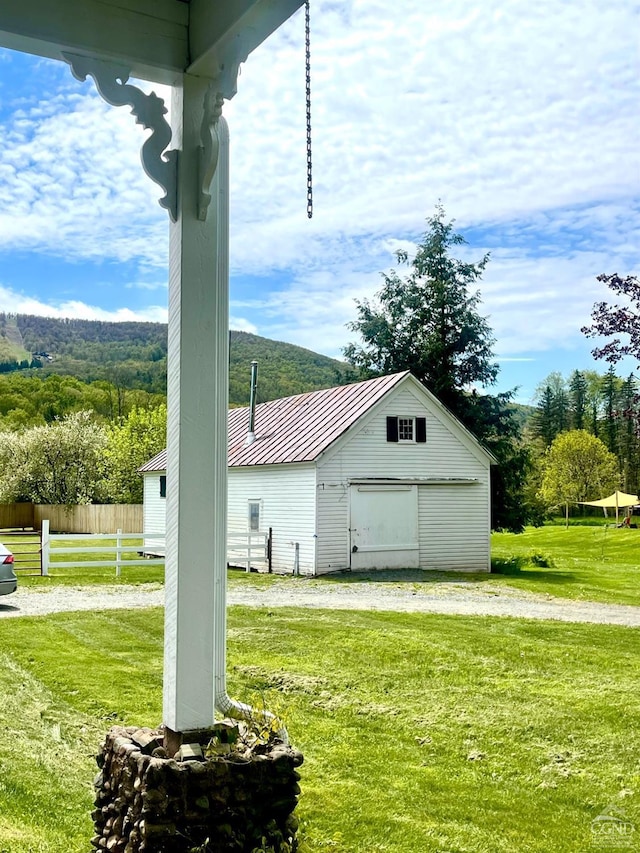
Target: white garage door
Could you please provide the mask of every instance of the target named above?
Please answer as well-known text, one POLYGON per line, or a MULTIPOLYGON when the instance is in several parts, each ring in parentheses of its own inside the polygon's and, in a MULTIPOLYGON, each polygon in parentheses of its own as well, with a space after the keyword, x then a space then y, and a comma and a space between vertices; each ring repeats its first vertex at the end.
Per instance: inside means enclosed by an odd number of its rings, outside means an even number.
POLYGON ((417 485, 351 485, 350 490, 350 524, 351 566, 353 570, 393 568, 415 568, 419 566, 418 515, 417 485))

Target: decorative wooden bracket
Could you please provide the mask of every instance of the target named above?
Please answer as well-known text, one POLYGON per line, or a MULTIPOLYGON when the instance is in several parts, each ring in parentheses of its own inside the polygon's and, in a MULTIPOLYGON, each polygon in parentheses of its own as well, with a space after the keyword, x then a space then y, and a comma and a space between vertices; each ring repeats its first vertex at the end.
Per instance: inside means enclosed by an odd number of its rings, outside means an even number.
POLYGON ((202 221, 206 220, 211 198, 210 188, 217 168, 220 145, 218 123, 222 113, 223 95, 217 91, 216 83, 212 83, 205 94, 203 108, 203 117, 201 125, 201 138, 202 144, 198 149, 198 176, 199 182, 198 203, 198 219, 202 221))
POLYGON ((144 170, 151 179, 160 185, 165 192, 165 196, 159 201, 160 205, 168 211, 173 222, 177 220, 177 182, 178 150, 166 150, 171 140, 172 134, 171 127, 164 117, 167 112, 164 101, 153 92, 148 95, 133 85, 127 84, 131 70, 120 65, 89 57, 63 53, 63 57, 70 66, 74 77, 84 83, 89 75, 93 77, 98 91, 105 101, 113 106, 129 105, 137 123, 152 131, 151 135, 144 143, 141 150, 141 157, 144 170))
POLYGON ((200 132, 202 144, 198 149, 199 179, 198 204, 198 218, 202 221, 206 220, 211 199, 210 188, 217 169, 220 144, 218 123, 221 116, 224 99, 229 100, 237 93, 237 80, 241 63, 245 61, 250 51, 247 40, 238 36, 222 50, 218 61, 219 73, 212 81, 205 96, 203 106, 203 115, 200 132))

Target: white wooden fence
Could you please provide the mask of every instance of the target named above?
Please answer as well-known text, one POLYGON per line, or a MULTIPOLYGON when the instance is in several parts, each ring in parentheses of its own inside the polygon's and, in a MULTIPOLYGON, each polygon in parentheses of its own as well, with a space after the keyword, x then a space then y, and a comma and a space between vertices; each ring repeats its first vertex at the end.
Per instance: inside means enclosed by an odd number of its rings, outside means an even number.
POLYGON ((127 557, 124 561, 123 555, 140 555, 141 545, 145 538, 155 537, 159 534, 123 533, 120 529, 114 534, 56 534, 54 538, 56 544, 52 546, 48 520, 43 520, 41 545, 42 561, 42 575, 48 576, 50 565, 59 568, 84 567, 115 567, 117 578, 121 575, 123 561, 128 566, 143 565, 164 565, 164 558, 127 557), (52 556, 63 554, 88 554, 86 553, 113 554, 111 559, 61 561, 51 560, 52 556), (87 540, 104 543, 95 546, 86 544, 87 540), (82 542, 82 544, 66 546, 66 542, 82 542), (60 547, 59 542, 64 543, 60 547))
POLYGON ((265 571, 270 571, 271 553, 271 540, 272 532, 270 527, 268 534, 251 531, 227 531, 227 563, 231 566, 243 566, 248 573, 256 563, 260 563, 265 571))
MULTIPOLYGON (((86 567, 114 567, 117 578, 121 575, 122 566, 164 565, 165 556, 144 557, 144 552, 149 549, 144 540, 151 540, 154 553, 164 551, 164 536, 157 533, 123 533, 120 529, 114 534, 55 534, 53 546, 48 520, 43 520, 41 535, 41 574, 48 576, 50 567, 61 568, 86 567), (114 554, 110 559, 60 561, 52 558, 58 555, 92 554, 114 554), (104 544, 87 545, 87 541, 104 544), (79 544, 66 545, 67 542, 79 544)), ((233 566, 243 566, 248 573, 258 562, 264 571, 270 571, 272 529, 267 534, 245 531, 229 531, 227 539, 227 563, 233 566)))

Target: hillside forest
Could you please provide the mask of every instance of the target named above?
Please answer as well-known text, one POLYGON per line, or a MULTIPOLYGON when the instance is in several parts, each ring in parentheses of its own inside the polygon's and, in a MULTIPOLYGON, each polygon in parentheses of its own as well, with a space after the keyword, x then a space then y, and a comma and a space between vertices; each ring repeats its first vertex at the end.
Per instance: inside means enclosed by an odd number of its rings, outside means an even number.
MULTIPOLYGON (((165 446, 167 329, 165 324, 63 320, 23 315, 0 314, 0 432, 5 433, 0 448, 0 501, 55 499, 60 502, 140 502, 142 480, 136 468, 165 446), (24 468, 22 478, 7 478, 6 471, 19 469, 18 461, 40 455, 32 464, 47 465, 63 447, 86 447, 92 460, 87 481, 76 484, 75 490, 39 495, 28 492, 35 473, 24 468), (47 450, 45 454, 35 452, 36 447, 47 450)), ((529 457, 528 475, 521 486, 529 522, 537 522, 556 509, 541 497, 545 461, 557 437, 569 431, 583 431, 597 438, 616 459, 616 486, 635 494, 640 487, 640 442, 637 425, 640 421, 640 408, 636 377, 619 377, 612 366, 607 372, 575 371, 568 376, 553 372, 538 387, 533 406, 511 406, 519 434, 518 441, 529 457)), ((358 368, 302 348, 234 330, 230 336, 230 406, 248 404, 250 361, 259 361, 258 402, 361 379, 358 368)))

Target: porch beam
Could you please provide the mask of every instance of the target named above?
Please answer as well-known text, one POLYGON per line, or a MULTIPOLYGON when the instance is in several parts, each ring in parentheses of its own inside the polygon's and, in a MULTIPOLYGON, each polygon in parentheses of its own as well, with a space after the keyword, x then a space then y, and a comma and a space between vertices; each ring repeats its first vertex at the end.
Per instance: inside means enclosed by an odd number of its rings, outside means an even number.
POLYGON ((174 85, 178 82, 178 75, 186 71, 194 76, 214 78, 227 71, 230 59, 240 56, 242 61, 303 4, 303 0, 193 0, 189 3, 170 0, 34 0, 4 0, 0 4, 0 47, 61 60, 63 53, 82 54, 128 66, 133 77, 174 85))
MULTIPOLYGON (((211 0, 190 0, 190 16, 189 43, 191 60, 188 70, 190 74, 213 78, 229 72, 228 62, 242 61, 297 10, 303 5, 304 0, 238 0, 234 3, 221 6, 220 11, 214 16, 211 11, 211 0)), ((225 97, 230 98, 234 94, 225 92, 225 97)))
POLYGON ((177 75, 189 65, 189 6, 174 0, 118 0, 112 3, 96 0, 4 0, 0 5, 0 46, 15 50, 61 60, 63 52, 84 54, 127 65, 134 77, 171 84, 176 83, 177 75))

